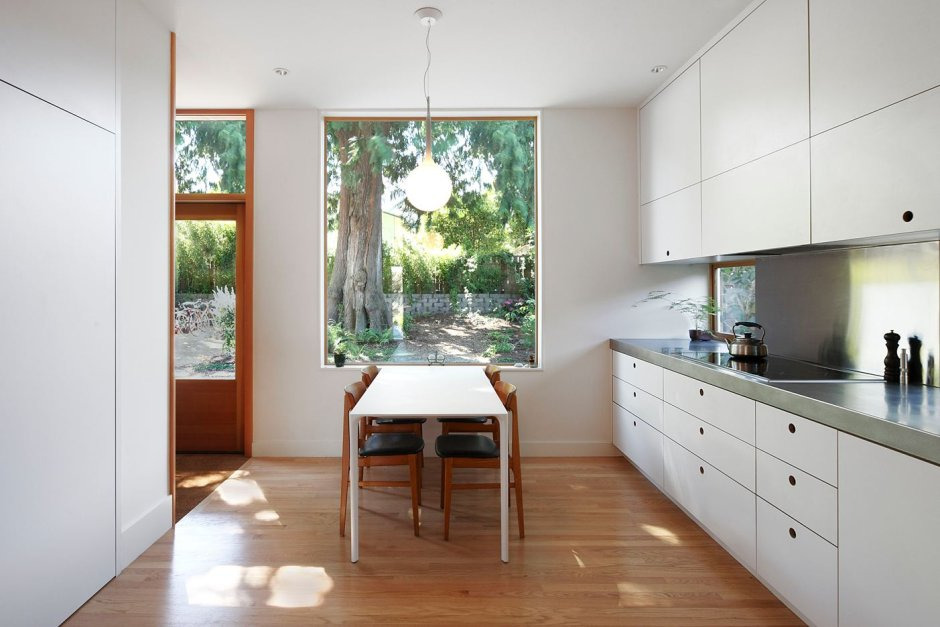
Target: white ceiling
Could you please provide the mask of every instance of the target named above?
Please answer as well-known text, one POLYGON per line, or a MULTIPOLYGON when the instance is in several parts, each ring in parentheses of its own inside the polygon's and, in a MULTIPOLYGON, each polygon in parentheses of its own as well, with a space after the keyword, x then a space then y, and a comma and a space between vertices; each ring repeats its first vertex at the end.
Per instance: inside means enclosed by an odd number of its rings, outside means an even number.
POLYGON ((422 79, 425 64, 424 29, 412 13, 428 3, 444 11, 444 18, 432 29, 432 106, 440 109, 634 106, 640 102, 749 3, 743 0, 178 0, 169 10, 177 35, 177 105, 183 107, 319 108, 324 109, 419 109, 423 106, 422 79), (665 64, 671 69, 663 74, 651 74, 651 66, 665 64), (273 67, 289 67, 288 77, 275 76, 273 67))

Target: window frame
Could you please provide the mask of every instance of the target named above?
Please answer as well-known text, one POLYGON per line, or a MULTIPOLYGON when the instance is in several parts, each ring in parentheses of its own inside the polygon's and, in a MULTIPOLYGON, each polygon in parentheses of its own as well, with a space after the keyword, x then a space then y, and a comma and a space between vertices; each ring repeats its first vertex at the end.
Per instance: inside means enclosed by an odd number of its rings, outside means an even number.
MULTIPOLYGON (((542 295, 541 168, 541 110, 493 110, 485 113, 477 111, 448 111, 441 115, 432 116, 434 121, 479 121, 530 120, 535 126, 533 157, 535 178, 533 191, 535 244, 534 259, 536 315, 535 341, 532 352, 535 356, 535 365, 520 367, 510 364, 496 364, 505 370, 541 372, 544 367, 542 345, 542 295)), ((319 298, 320 320, 320 340, 321 368, 335 369, 328 352, 328 337, 326 307, 326 292, 328 285, 328 253, 327 198, 329 182, 328 171, 328 160, 327 123, 341 121, 425 121, 426 113, 422 110, 403 114, 400 110, 386 114, 381 111, 320 111, 320 163, 321 188, 319 197, 320 213, 319 221, 320 235, 320 251, 319 260, 321 264, 319 298)), ((369 362, 346 363, 353 369, 370 365, 385 366, 404 366, 425 365, 422 361, 408 362, 369 362)), ((445 366, 484 366, 490 364, 483 362, 445 362, 445 366)))
MULTIPOLYGON (((709 264, 709 297, 714 303, 719 304, 718 271, 722 268, 756 266, 756 259, 743 260, 721 261, 709 264)), ((733 339, 733 334, 719 331, 717 325, 719 316, 710 316, 709 325, 709 330, 716 338, 727 339, 733 339)))

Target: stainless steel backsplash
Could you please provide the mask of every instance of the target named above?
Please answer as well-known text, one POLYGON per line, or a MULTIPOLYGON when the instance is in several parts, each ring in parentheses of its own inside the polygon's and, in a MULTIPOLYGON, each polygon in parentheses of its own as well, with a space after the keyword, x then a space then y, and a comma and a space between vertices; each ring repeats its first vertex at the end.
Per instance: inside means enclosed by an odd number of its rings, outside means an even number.
POLYGON ((760 258, 756 262, 758 320, 767 329, 766 339, 770 353, 876 374, 883 374, 886 349, 883 335, 892 329, 901 335, 901 348, 907 347, 907 338, 916 335, 924 341, 921 353, 925 383, 936 387, 940 383, 940 242, 920 243, 784 255, 760 258))

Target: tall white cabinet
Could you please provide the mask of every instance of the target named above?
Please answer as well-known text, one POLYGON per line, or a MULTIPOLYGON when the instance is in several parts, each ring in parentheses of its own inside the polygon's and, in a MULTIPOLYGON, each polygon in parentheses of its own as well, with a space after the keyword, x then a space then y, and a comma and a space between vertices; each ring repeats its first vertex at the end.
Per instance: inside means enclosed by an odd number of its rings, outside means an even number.
POLYGON ((0 267, 0 290, 5 295, 0 314, 0 328, 4 329, 4 359, 0 361, 0 411, 4 433, 0 441, 0 468, 8 480, 4 493, 4 515, 0 517, 0 572, 3 604, 0 613, 9 624, 58 624, 115 575, 115 221, 114 134, 8 85, 0 83, 0 137, 4 137, 0 158, 0 244, 4 260, 0 267))

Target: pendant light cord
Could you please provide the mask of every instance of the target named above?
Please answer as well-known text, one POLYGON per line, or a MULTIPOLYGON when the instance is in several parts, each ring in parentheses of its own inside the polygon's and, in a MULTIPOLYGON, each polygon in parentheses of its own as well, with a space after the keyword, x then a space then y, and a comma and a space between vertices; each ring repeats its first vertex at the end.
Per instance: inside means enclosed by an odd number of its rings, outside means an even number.
POLYGON ((432 155, 431 140, 432 136, 431 125, 430 102, 429 91, 430 93, 430 71, 432 55, 429 43, 432 25, 427 26, 426 42, 427 58, 427 63, 423 81, 425 100, 426 98, 426 111, 425 132, 426 146, 425 159, 432 159, 432 155))

